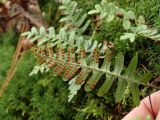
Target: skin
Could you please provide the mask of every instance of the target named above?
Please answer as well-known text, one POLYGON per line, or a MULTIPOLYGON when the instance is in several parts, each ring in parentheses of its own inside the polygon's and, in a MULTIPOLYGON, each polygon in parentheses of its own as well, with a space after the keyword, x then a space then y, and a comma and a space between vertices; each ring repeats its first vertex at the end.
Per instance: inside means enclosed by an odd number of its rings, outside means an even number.
POLYGON ((150 115, 151 119, 152 120, 160 120, 160 91, 158 91, 156 92, 151 95, 151 100, 153 109, 153 113, 152 111, 149 99, 149 96, 145 97, 141 102, 139 106, 133 109, 130 113, 125 116, 122 120, 136 120, 137 116, 140 117, 140 120, 146 120, 146 116, 150 115), (156 119, 153 117, 156 116, 156 119))

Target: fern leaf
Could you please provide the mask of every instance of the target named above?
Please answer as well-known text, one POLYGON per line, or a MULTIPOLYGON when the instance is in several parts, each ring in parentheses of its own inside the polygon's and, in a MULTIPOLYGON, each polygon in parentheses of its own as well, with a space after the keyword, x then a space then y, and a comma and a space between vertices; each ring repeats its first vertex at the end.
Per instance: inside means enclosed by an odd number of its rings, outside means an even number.
POLYGON ((140 93, 139 88, 137 84, 133 83, 130 83, 130 86, 133 100, 135 106, 136 104, 136 106, 139 105, 140 101, 140 97, 139 99, 140 93))
MULTIPOLYGON (((132 11, 127 11, 121 8, 120 8, 112 3, 111 2, 109 3, 105 0, 104 0, 100 3, 102 4, 97 4, 95 5, 95 9, 88 12, 88 14, 99 14, 99 18, 106 20, 108 22, 109 22, 113 21, 115 17, 121 18, 123 22, 122 23, 124 29, 127 30, 129 30, 133 33, 126 33, 124 34, 133 35, 125 39, 130 39, 131 42, 134 42, 135 38, 135 36, 139 36, 138 35, 151 39, 155 41, 160 41, 160 34, 159 34, 157 29, 153 28, 149 28, 146 24, 145 26, 145 21, 144 17, 140 15, 140 16, 136 18, 136 16, 134 12, 132 11), (132 25, 133 24, 135 25, 132 25)), ((124 35, 120 38, 123 39, 121 38, 127 35, 125 35, 124 35)))
POLYGON ((79 29, 79 33, 84 33, 87 29, 90 24, 91 21, 89 20, 87 20, 85 24, 79 29))
MULTIPOLYGON (((62 4, 59 8, 62 10, 63 16, 60 21, 64 23, 64 27, 60 28, 58 32, 52 27, 46 29, 42 27, 38 30, 33 27, 30 32, 26 32, 21 35, 28 37, 27 38, 32 42, 37 42, 38 48, 35 49, 34 52, 37 59, 37 63, 41 66, 43 65, 43 68, 39 68, 32 73, 37 75, 38 71, 43 72, 50 69, 58 76, 62 76, 64 81, 69 81, 69 91, 70 89, 69 101, 76 95, 78 91, 83 85, 86 92, 89 92, 93 90, 101 79, 105 77, 106 78, 103 83, 100 87, 97 94, 101 97, 105 95, 116 81, 117 80, 118 82, 115 95, 116 102, 122 101, 126 92, 126 88, 130 88, 130 92, 132 95, 135 105, 139 104, 139 84, 145 84, 150 80, 152 76, 150 73, 146 73, 143 75, 136 75, 136 69, 138 60, 138 56, 134 56, 127 68, 125 70, 124 63, 124 57, 122 53, 118 53, 115 58, 113 63, 111 50, 105 47, 100 43, 96 41, 92 41, 94 37, 94 31, 92 36, 90 37, 81 35, 86 31, 90 24, 90 20, 87 19, 87 14, 83 13, 83 10, 77 8, 77 3, 71 0, 62 0, 62 4), (110 66, 113 65, 113 67, 110 66)), ((123 27, 131 33, 126 33, 120 38, 124 40, 129 38, 132 43, 134 41, 136 36, 140 35, 158 41, 160 40, 160 36, 156 29, 149 29, 146 25, 142 24, 146 21, 140 17, 136 21, 136 17, 132 11, 128 11, 128 12, 123 9, 119 8, 113 4, 102 0, 102 3, 95 5, 95 10, 90 11, 89 14, 99 14, 99 17, 109 22, 113 21, 115 17, 121 18, 123 22, 123 27), (132 28, 132 20, 137 23, 132 28)))
MULTIPOLYGON (((136 106, 139 102, 139 94, 138 83, 136 82, 136 78, 143 80, 143 78, 139 76, 137 77, 135 74, 135 72, 138 60, 138 57, 136 56, 132 59, 126 70, 125 74, 121 74, 123 67, 124 58, 122 53, 119 53, 116 57, 114 65, 114 70, 110 72, 111 56, 111 51, 109 50, 106 51, 106 55, 104 59, 103 63, 101 67, 99 67, 99 54, 100 50, 98 48, 94 50, 91 57, 87 59, 86 53, 84 48, 81 48, 78 54, 77 58, 75 58, 75 53, 76 55, 75 49, 72 47, 68 47, 68 49, 66 52, 62 45, 58 45, 56 49, 56 56, 52 55, 51 49, 46 49, 46 47, 43 53, 42 51, 44 50, 38 49, 34 52, 40 57, 41 60, 43 57, 43 62, 46 64, 50 63, 54 62, 54 70, 57 75, 61 75, 65 80, 69 80, 72 81, 72 85, 75 84, 75 89, 74 86, 70 87, 71 90, 72 88, 72 92, 70 94, 69 100, 78 92, 73 90, 78 90, 79 90, 81 85, 85 84, 85 90, 88 92, 94 89, 101 77, 104 75, 106 76, 106 80, 100 88, 98 92, 98 96, 102 96, 107 93, 111 86, 112 86, 114 79, 115 81, 118 77, 118 83, 116 91, 116 101, 119 102, 123 99, 127 84, 131 88, 131 92, 136 106), (49 57, 49 53, 51 57, 49 57)), ((150 74, 146 75, 142 77, 145 77, 149 75, 150 74)))
MULTIPOLYGON (((92 41, 92 39, 87 40, 82 36, 80 36, 80 35, 76 33, 76 31, 72 30, 74 31, 68 31, 64 28, 61 28, 57 34, 55 33, 55 29, 52 27, 51 27, 47 29, 46 30, 43 34, 44 35, 40 35, 40 29, 39 31, 35 33, 37 34, 32 33, 32 31, 28 32, 22 34, 22 36, 27 36, 25 37, 29 38, 30 42, 37 42, 38 47, 39 46, 42 46, 48 43, 51 44, 52 47, 56 47, 59 43, 60 44, 65 48, 70 45, 76 48, 76 52, 80 51, 81 47, 82 47, 87 51, 85 52, 91 53, 95 48, 99 48, 102 50, 100 51, 104 51, 105 48, 103 48, 102 44, 98 44, 98 42, 96 41, 92 41)), ((83 29, 83 26, 82 29, 78 29, 81 30, 86 29, 86 28, 85 24, 83 29)), ((103 56, 103 52, 102 52, 102 53, 103 56)))
MULTIPOLYGON (((105 74, 106 78, 105 82, 103 84, 99 90, 97 94, 97 95, 102 97, 105 93, 106 94, 112 85, 115 78, 113 75, 111 75, 105 74)), ((101 67, 102 70, 107 70, 105 71, 110 72, 111 58, 111 50, 108 49, 106 52, 106 53, 103 64, 101 67)))
POLYGON ((98 71, 93 71, 93 74, 87 82, 85 86, 85 91, 89 92, 94 89, 101 77, 103 73, 102 73, 98 71))
POLYGON ((78 90, 81 88, 81 85, 76 84, 75 79, 74 77, 72 80, 70 80, 68 84, 69 84, 69 88, 70 92, 68 99, 68 102, 70 102, 75 95, 76 95, 78 90))
POLYGON ((87 14, 85 14, 82 16, 81 17, 76 23, 77 28, 78 27, 82 26, 82 25, 87 17, 87 14))
POLYGON ((136 79, 138 80, 136 81, 139 81, 143 83, 147 83, 152 77, 153 75, 150 73, 145 73, 136 79))
POLYGON ((72 7, 70 15, 73 16, 75 12, 76 14, 75 10, 76 11, 78 5, 75 1, 72 7))
POLYGON ((64 22, 72 20, 71 19, 71 17, 69 16, 65 17, 64 17, 60 19, 60 22, 64 22))
POLYGON ((78 9, 77 11, 76 9, 76 14, 74 14, 72 19, 75 24, 76 20, 77 22, 78 20, 81 16, 83 12, 83 10, 82 9, 78 9))
MULTIPOLYGON (((135 72, 138 60, 138 58, 136 55, 131 61, 129 65, 126 70, 126 73, 125 71, 124 75, 126 78, 131 80, 134 79, 135 72)), ((122 100, 125 94, 125 89, 127 85, 127 82, 123 79, 119 78, 118 81, 118 86, 116 92, 116 101, 119 102, 122 100)), ((135 97, 135 94, 132 92, 133 97, 135 97)), ((132 84, 130 84, 130 86, 131 88, 132 84)))
POLYGON ((124 58, 123 53, 119 53, 115 59, 114 70, 113 72, 118 75, 120 75, 123 68, 123 63, 124 65, 123 61, 124 63, 124 58))
POLYGON ((62 6, 61 4, 60 9, 63 11, 64 15, 65 16, 60 19, 60 22, 64 22, 68 24, 68 22, 72 24, 73 25, 73 29, 77 30, 75 31, 81 34, 85 32, 88 27, 90 23, 90 20, 87 20, 87 14, 83 14, 83 13, 82 9, 78 9, 77 7, 77 3, 74 1, 70 1, 72 0, 66 2, 62 2, 62 6))
MULTIPOLYGON (((39 46, 47 42, 48 42, 48 38, 46 37, 42 38, 44 39, 40 39, 37 45, 39 46)), ((34 40, 38 38, 36 38, 32 39, 30 40, 32 41, 36 41, 34 40)), ((39 36, 38 39, 40 38, 39 36)))
POLYGON ((115 95, 116 101, 116 102, 120 102, 124 97, 127 84, 127 83, 124 79, 120 78, 118 78, 118 83, 115 95))
POLYGON ((132 26, 131 31, 137 34, 138 35, 146 37, 156 41, 160 41, 160 34, 159 34, 157 29, 153 28, 153 29, 147 27, 149 26, 143 25, 137 25, 137 27, 133 27, 132 26))
POLYGON ((112 85, 114 81, 115 77, 110 75, 106 74, 106 80, 105 81, 98 91, 97 95, 101 97, 103 96, 108 92, 112 85))
POLYGON ((134 56, 131 61, 127 68, 125 73, 124 76, 127 77, 133 77, 135 74, 136 69, 138 61, 138 56, 134 56))

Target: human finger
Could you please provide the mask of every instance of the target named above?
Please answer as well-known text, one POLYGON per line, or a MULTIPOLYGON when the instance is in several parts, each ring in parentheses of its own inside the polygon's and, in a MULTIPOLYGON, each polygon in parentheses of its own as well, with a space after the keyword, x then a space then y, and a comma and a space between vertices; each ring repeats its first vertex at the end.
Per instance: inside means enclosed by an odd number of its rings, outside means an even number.
POLYGON ((156 120, 160 120, 160 110, 156 118, 156 120))
POLYGON ((154 93, 150 96, 151 100, 151 104, 150 103, 149 96, 143 99, 138 107, 134 108, 130 113, 125 116, 122 120, 126 120, 135 119, 138 117, 142 120, 146 120, 145 119, 147 115, 150 115, 151 119, 152 120, 154 120, 154 116, 157 116, 160 109, 160 91, 158 91, 154 93), (153 110, 152 111, 151 105, 152 103, 153 110))

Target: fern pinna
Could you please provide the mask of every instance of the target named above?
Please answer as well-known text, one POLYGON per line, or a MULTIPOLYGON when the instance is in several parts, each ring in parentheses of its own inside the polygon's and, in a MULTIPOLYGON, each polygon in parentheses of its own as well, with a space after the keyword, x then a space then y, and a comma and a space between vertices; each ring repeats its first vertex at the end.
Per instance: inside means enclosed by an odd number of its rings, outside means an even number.
POLYGON ((111 68, 111 50, 109 49, 108 48, 105 52, 105 56, 103 60, 103 64, 99 61, 99 57, 100 53, 99 48, 97 48, 92 52, 92 56, 87 58, 87 54, 83 46, 77 54, 76 51, 74 47, 70 46, 69 45, 67 49, 65 48, 64 50, 63 46, 59 45, 55 48, 55 53, 53 52, 53 48, 48 46, 42 47, 43 48, 38 47, 34 48, 34 52, 40 62, 37 63, 43 64, 44 63, 49 69, 54 71, 57 75, 61 75, 65 81, 69 81, 70 88, 69 86, 70 91, 69 102, 81 87, 84 83, 84 88, 86 92, 89 92, 93 90, 103 75, 105 75, 106 79, 102 85, 99 89, 97 95, 101 97, 105 95, 111 87, 114 82, 114 81, 118 79, 118 83, 115 96, 116 100, 116 102, 120 102, 123 98, 126 91, 126 87, 129 86, 132 94, 135 105, 139 104, 139 93, 140 93, 138 85, 140 84, 144 84, 150 80, 152 76, 150 73, 146 73, 143 75, 136 75, 136 68, 138 60, 137 56, 133 57, 133 58, 127 68, 124 71, 124 57, 122 53, 120 53, 116 56, 114 64, 114 68, 113 70, 109 69, 111 68))
POLYGON ((60 20, 60 22, 61 22, 65 23, 65 27, 70 26, 72 29, 73 31, 73 29, 80 34, 84 33, 90 24, 91 21, 87 19, 87 14, 83 13, 83 10, 82 9, 78 9, 77 6, 78 6, 77 2, 69 0, 62 0, 62 5, 59 7, 60 11, 61 9, 64 15, 60 20))

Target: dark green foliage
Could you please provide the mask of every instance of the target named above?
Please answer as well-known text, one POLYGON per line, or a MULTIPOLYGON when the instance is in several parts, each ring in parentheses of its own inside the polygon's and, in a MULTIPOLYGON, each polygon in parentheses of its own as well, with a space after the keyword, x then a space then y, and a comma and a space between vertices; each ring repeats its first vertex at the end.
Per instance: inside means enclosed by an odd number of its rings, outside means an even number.
POLYGON ((88 0, 86 3, 86 0, 74 0, 79 4, 79 8, 80 7, 87 12, 87 11, 91 10, 94 6, 96 4, 101 2, 101 0, 88 0), (85 3, 85 4, 84 5, 84 3, 85 3))
POLYGON ((58 2, 57 4, 56 0, 38 0, 39 2, 40 7, 43 12, 44 16, 44 17, 47 22, 48 23, 52 25, 56 23, 54 21, 56 18, 57 10, 58 6, 58 2))

